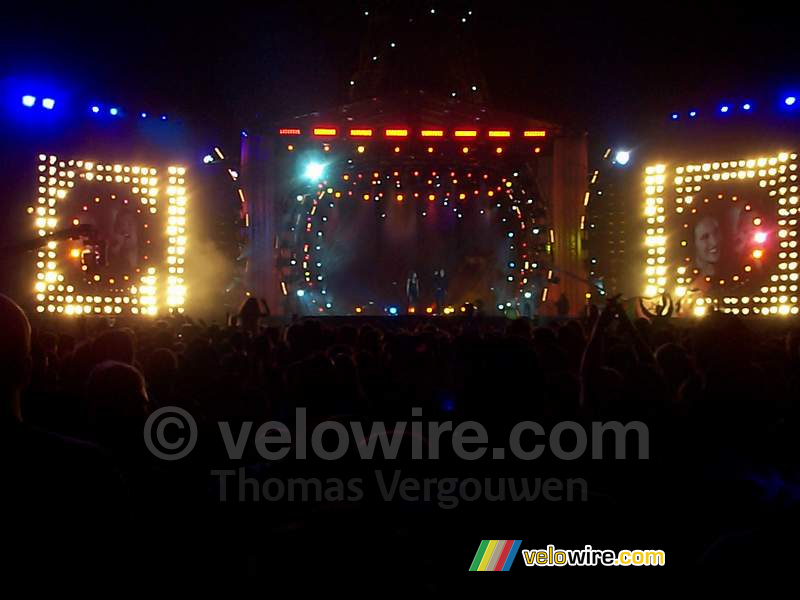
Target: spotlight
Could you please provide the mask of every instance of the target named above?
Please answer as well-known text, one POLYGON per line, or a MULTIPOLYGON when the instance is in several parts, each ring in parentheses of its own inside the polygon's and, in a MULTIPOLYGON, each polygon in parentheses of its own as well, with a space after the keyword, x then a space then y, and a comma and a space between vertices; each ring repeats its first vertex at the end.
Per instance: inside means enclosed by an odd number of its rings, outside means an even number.
POLYGON ((767 233, 765 232, 760 231, 755 233, 753 238, 755 243, 762 244, 767 241, 767 233))
POLYGON ((93 105, 91 108, 91 112, 95 114, 98 114, 100 111, 100 107, 96 105, 93 105))
POLYGON ((722 113, 726 113, 728 112, 730 107, 727 105, 723 105, 722 107, 721 105, 720 112, 722 113))
POLYGON ((214 157, 209 154, 208 154, 203 157, 203 163, 206 164, 210 164, 214 159, 212 158, 214 157))
POLYGON ((143 113, 140 113, 141 118, 147 118, 147 116, 148 116, 146 112, 141 112, 143 113))
POLYGON ((672 113, 671 118, 673 120, 678 120, 679 116, 679 114, 677 113, 672 113))
POLYGON ((388 307, 388 313, 393 316, 396 316, 398 313, 398 308, 395 306, 392 306, 388 307))
POLYGON ((298 289, 296 293, 297 296, 302 298, 305 294, 305 291, 301 289, 298 289))
POLYGON ((162 121, 163 121, 167 120, 167 116, 165 115, 161 115, 161 117, 160 117, 162 121))
POLYGON ((109 113, 113 116, 117 116, 119 113, 119 109, 115 107, 111 107, 113 108, 110 108, 109 113))
POLYGON ((746 111, 749 111, 752 107, 750 103, 745 103, 742 105, 742 109, 746 111))
POLYGON ((54 109, 55 104, 55 100, 51 98, 44 98, 42 101, 42 105, 45 109, 50 110, 54 109))
POLYGON ((692 118, 696 117, 697 113, 697 111, 695 110, 693 110, 689 112, 689 117, 692 118))
POLYGON ((22 104, 27 107, 32 107, 34 106, 36 101, 36 97, 31 95, 25 95, 23 96, 22 97, 22 104))
POLYGON ((615 162, 620 165, 624 166, 628 164, 630 160, 630 151, 624 150, 618 150, 615 155, 615 162))
POLYGON ((312 181, 316 181, 320 179, 323 175, 324 171, 324 165, 320 163, 316 162, 311 162, 306 166, 304 174, 306 178, 312 181))
POLYGON ((793 106, 794 105, 796 101, 796 97, 792 95, 788 96, 784 99, 784 101, 785 105, 789 106, 793 106))

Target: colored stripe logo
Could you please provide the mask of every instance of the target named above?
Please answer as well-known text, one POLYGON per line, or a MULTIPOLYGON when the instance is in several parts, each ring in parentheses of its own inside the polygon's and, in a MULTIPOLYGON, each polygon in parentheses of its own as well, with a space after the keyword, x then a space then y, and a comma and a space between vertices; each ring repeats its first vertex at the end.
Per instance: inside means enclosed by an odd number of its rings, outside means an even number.
POLYGON ((470 567, 469 571, 508 571, 510 568, 521 544, 521 540, 482 540, 477 552, 470 567))

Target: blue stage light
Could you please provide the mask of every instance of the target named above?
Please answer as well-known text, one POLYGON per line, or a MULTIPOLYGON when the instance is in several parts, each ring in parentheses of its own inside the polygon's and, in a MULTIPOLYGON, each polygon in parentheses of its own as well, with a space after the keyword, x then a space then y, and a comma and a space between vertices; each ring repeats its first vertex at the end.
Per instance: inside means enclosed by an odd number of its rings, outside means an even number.
POLYGON ((784 101, 785 105, 789 106, 793 106, 796 102, 796 97, 792 95, 788 96, 784 99, 784 101))
POLYGON ((301 289, 298 289, 296 293, 297 296, 302 298, 305 294, 305 291, 301 289))
POLYGON ((147 118, 147 116, 148 116, 146 112, 142 112, 140 115, 142 119, 147 118))
POLYGON ((306 178, 312 181, 316 181, 320 179, 323 175, 324 171, 324 165, 320 163, 316 162, 310 162, 306 167, 304 173, 306 178))
POLYGON ((671 118, 673 120, 678 120, 679 116, 679 114, 677 113, 672 113, 671 118))
POLYGON ((203 163, 206 164, 210 164, 214 159, 212 155, 208 154, 203 157, 203 163))
POLYGON ((167 120, 167 116, 165 115, 161 115, 161 117, 160 117, 162 121, 163 121, 167 120))
POLYGON ((742 109, 746 111, 752 110, 751 109, 752 107, 750 103, 745 103, 742 105, 742 109))
POLYGON ((387 308, 390 315, 394 316, 398 314, 398 308, 394 306, 391 306, 387 308))
POLYGON ((32 107, 35 105, 36 101, 36 97, 31 95, 25 95, 23 96, 22 97, 22 104, 27 107, 32 107))
POLYGON ((630 161, 631 155, 630 151, 626 150, 618 150, 615 155, 615 162, 620 165, 625 166, 630 161))
POLYGON ((727 105, 723 105, 722 107, 721 105, 720 112, 723 113, 727 113, 729 110, 729 106, 727 105))
POLYGON ((119 109, 115 107, 111 107, 113 108, 110 108, 109 113, 113 116, 117 116, 119 113, 119 109))
POLYGON ((96 105, 93 105, 91 108, 91 112, 95 114, 99 113, 100 111, 100 107, 96 105))
POLYGON ((693 110, 689 112, 689 117, 692 118, 696 117, 697 113, 697 111, 693 110))
POLYGON ((54 108, 55 104, 55 100, 51 98, 46 98, 42 99, 42 107, 48 110, 52 110, 54 108))

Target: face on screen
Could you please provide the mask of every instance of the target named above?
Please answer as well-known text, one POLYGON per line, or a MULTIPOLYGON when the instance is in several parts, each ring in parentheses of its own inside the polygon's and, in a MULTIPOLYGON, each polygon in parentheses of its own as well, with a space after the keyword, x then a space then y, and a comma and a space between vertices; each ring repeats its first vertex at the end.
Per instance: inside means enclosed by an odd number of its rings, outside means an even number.
POLYGON ((686 274, 689 287, 707 291, 713 288, 743 291, 763 270, 765 263, 770 260, 771 239, 774 233, 773 223, 767 206, 757 196, 747 197, 717 193, 704 198, 683 217, 683 223, 676 231, 676 238, 681 240, 680 255, 682 264, 687 266, 686 274))
POLYGON ((700 269, 702 274, 713 274, 720 260, 722 249, 722 234, 719 221, 715 217, 709 216, 703 218, 695 225, 694 232, 694 239, 696 251, 695 256, 696 263, 700 269))

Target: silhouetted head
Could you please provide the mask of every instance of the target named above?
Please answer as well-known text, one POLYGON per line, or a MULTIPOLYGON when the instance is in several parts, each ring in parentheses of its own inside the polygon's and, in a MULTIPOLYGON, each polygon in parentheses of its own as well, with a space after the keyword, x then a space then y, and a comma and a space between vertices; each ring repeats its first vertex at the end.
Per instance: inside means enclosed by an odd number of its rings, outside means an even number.
POLYGON ((120 419, 143 418, 147 416, 149 403, 144 379, 140 372, 131 365, 116 361, 105 361, 94 368, 91 373, 87 385, 87 397, 90 421, 97 425, 104 425, 114 423, 120 419))
POLYGON ((32 367, 31 354, 31 326, 24 312, 14 301, 4 295, 0 294, 0 350, 0 395, 4 416, 20 417, 19 395, 29 382, 32 367))
POLYGON ((93 344, 94 360, 95 364, 110 360, 117 361, 133 365, 135 352, 135 335, 132 330, 125 328, 108 330, 104 332, 96 338, 93 344))

